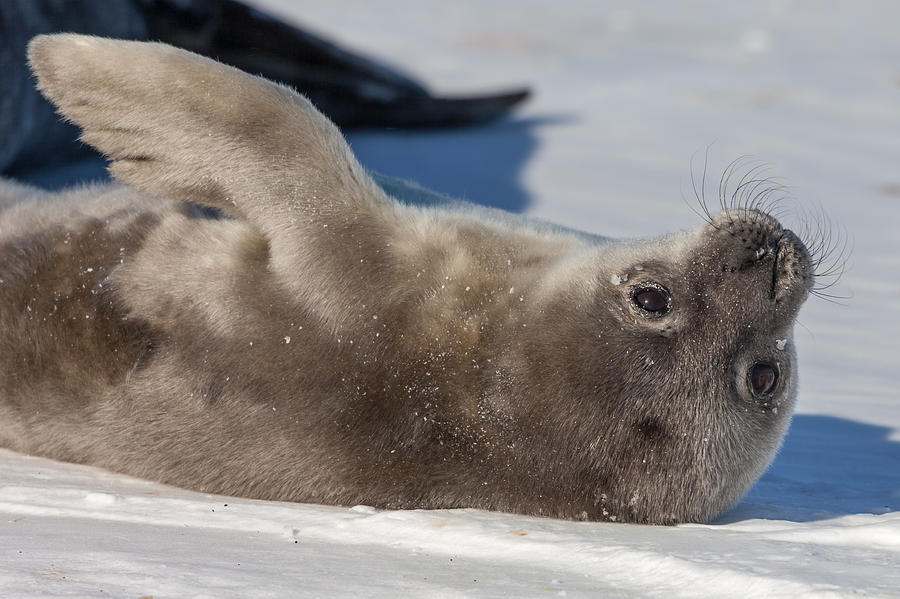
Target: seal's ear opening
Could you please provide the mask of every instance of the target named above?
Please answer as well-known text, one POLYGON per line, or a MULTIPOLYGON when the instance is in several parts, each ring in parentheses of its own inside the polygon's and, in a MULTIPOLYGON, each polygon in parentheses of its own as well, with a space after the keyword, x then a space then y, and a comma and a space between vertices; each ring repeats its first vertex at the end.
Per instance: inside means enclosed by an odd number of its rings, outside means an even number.
POLYGON ((74 34, 39 35, 29 43, 28 56, 40 90, 64 117, 82 128, 82 139, 110 158, 109 172, 120 181, 150 193, 213 206, 246 218, 267 236, 284 225, 284 212, 310 210, 313 204, 329 198, 332 210, 384 199, 353 156, 339 131, 303 97, 287 88, 189 52, 159 43, 121 41, 74 34))

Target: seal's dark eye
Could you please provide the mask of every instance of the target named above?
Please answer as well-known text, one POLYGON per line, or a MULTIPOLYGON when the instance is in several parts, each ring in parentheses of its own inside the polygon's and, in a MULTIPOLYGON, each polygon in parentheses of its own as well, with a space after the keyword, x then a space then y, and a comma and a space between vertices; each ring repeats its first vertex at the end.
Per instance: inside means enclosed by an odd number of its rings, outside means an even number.
POLYGON ((661 316, 665 314, 670 310, 671 304, 671 297, 668 291, 660 285, 647 283, 635 287, 632 291, 631 297, 634 304, 643 311, 653 316, 661 316))
POLYGON ((756 362, 750 369, 748 373, 748 383, 751 391, 757 397, 765 397, 771 394, 776 388, 778 381, 778 371, 776 365, 770 362, 756 362))

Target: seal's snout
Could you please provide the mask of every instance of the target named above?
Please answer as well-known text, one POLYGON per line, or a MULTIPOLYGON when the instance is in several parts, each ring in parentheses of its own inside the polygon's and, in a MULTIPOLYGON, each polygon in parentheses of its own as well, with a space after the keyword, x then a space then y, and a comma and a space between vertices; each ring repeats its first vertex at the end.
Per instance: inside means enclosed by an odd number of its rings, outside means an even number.
POLYGON ((798 236, 792 231, 785 228, 776 245, 776 252, 773 269, 773 284, 772 293, 774 301, 779 302, 794 295, 801 295, 801 302, 812 288, 814 283, 813 264, 808 250, 798 236))
POLYGON ((739 287, 742 295, 758 296, 762 303, 773 303, 778 307, 785 307, 790 311, 802 304, 813 284, 813 267, 809 252, 797 235, 785 228, 776 218, 760 210, 732 209, 721 212, 710 219, 707 232, 711 241, 711 268, 719 271, 731 285, 739 287))
POLYGON ((756 260, 773 251, 785 231, 779 221, 770 215, 757 210, 732 210, 722 212, 711 219, 711 226, 730 238, 735 247, 746 251, 749 257, 756 260))
POLYGON ((780 241, 784 234, 784 229, 776 219, 762 212, 747 210, 730 210, 721 213, 712 218, 709 225, 709 234, 715 242, 715 252, 720 255, 722 272, 730 273, 744 272, 766 263, 771 264, 775 261, 780 241))

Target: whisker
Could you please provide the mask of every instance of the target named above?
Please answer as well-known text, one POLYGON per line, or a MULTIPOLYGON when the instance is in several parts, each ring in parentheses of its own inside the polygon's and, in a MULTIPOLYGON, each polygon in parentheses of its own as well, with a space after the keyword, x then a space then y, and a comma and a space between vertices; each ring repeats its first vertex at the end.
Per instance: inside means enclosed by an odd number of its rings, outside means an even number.
MULTIPOLYGON (((806 248, 809 256, 814 283, 809 293, 827 301, 840 304, 852 296, 832 292, 846 272, 852 251, 852 244, 845 229, 835 226, 819 203, 810 207, 796 202, 791 190, 780 177, 772 176, 773 164, 756 161, 751 155, 743 155, 729 162, 718 179, 717 199, 720 210, 728 215, 728 224, 734 224, 735 213, 744 213, 740 218, 759 219, 770 217, 782 222, 791 215, 796 222, 792 228, 806 248)), ((695 166, 696 152, 691 158, 691 187, 697 208, 687 200, 682 190, 682 197, 692 210, 706 222, 718 228, 707 199, 706 190, 709 167, 710 145, 704 153, 702 168, 698 176, 695 166)))

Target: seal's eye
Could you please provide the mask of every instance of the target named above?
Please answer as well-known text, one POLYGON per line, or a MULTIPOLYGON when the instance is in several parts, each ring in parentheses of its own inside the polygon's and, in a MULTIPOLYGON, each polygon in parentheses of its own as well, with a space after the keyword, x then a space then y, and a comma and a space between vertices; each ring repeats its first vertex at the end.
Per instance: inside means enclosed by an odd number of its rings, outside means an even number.
POLYGON ((667 313, 671 307, 671 297, 667 289, 658 284, 650 283, 645 283, 634 287, 631 293, 632 302, 643 312, 652 316, 661 316, 667 313))
POLYGON ((777 367, 773 362, 763 361, 754 364, 748 371, 748 382, 751 392, 757 397, 765 397, 771 394, 776 388, 778 381, 778 371, 777 367))

